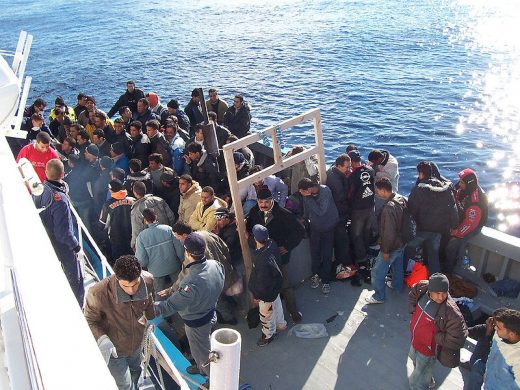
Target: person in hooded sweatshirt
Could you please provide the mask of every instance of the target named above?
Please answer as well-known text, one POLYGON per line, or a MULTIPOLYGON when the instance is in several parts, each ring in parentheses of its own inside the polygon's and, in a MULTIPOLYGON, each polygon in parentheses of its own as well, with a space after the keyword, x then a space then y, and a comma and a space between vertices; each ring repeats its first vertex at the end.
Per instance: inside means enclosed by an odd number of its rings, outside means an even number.
POLYGON ((146 93, 146 97, 149 102, 151 111, 159 118, 162 127, 166 126, 167 121, 169 114, 167 110, 161 103, 157 94, 153 92, 146 93))
POLYGON ((459 173, 459 183, 455 186, 456 194, 456 201, 459 212, 459 221, 458 225, 455 229, 451 229, 451 238, 446 249, 446 262, 445 267, 447 273, 451 273, 465 248, 469 239, 479 233, 487 221, 488 213, 488 202, 486 194, 479 185, 476 173, 471 168, 467 168, 459 173))
POLYGON ((458 212, 451 186, 449 182, 443 182, 437 179, 432 176, 432 165, 427 161, 422 161, 417 165, 418 177, 417 183, 410 193, 408 204, 409 210, 417 225, 417 237, 424 240, 424 246, 430 274, 440 272, 439 251, 442 235, 449 234, 450 229, 456 228, 458 224, 458 212))

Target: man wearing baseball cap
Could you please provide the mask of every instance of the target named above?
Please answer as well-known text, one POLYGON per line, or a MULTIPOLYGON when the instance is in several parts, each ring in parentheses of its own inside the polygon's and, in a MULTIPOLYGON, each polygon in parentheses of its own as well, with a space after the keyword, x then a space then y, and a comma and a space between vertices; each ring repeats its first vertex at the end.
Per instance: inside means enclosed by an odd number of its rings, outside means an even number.
POLYGON ((449 294, 449 281, 445 274, 435 273, 430 276, 428 281, 424 280, 417 283, 409 293, 409 307, 412 318, 410 324, 411 336, 412 341, 409 356, 413 363, 414 370, 408 379, 411 390, 427 389, 435 386, 433 375, 433 369, 436 359, 444 366, 451 368, 458 367, 460 360, 460 350, 463 346, 468 333, 467 327, 459 308, 449 294))
POLYGON ((216 305, 224 286, 224 268, 218 261, 207 259, 205 255, 206 245, 205 241, 197 232, 188 235, 184 241, 185 259, 183 267, 189 271, 179 285, 178 289, 173 292, 171 288, 158 292, 160 296, 168 298, 164 301, 155 303, 156 314, 166 316, 178 312, 185 324, 185 329, 191 352, 196 364, 187 368, 188 373, 195 374, 202 372, 209 377, 210 373, 210 366, 202 367, 208 357, 210 350, 210 340, 211 328, 217 322, 216 305))

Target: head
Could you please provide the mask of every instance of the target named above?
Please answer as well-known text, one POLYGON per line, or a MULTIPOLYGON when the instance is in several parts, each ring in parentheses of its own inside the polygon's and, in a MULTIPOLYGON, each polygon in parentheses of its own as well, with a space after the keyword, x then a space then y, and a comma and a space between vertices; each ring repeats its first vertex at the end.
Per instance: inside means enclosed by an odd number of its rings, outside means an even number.
POLYGON ((150 92, 146 94, 146 97, 148 101, 151 108, 156 107, 159 103, 159 99, 158 95, 154 92, 150 92))
POLYGON ((154 153, 149 156, 149 169, 150 171, 154 171, 162 168, 163 164, 163 158, 161 154, 157 153, 154 153))
POLYGON ((119 109, 119 113, 122 119, 126 122, 132 119, 132 113, 129 107, 127 106, 123 106, 119 109))
POLYGON ((141 181, 137 181, 133 184, 132 189, 133 193, 136 199, 139 199, 143 198, 146 193, 146 185, 141 181))
POLYGON ((138 290, 141 280, 140 276, 141 274, 141 267, 136 257, 131 255, 125 255, 118 258, 115 262, 113 269, 116 278, 119 286, 125 293, 131 296, 135 294, 138 290))
POLYGON ((262 225, 258 224, 257 224, 253 226, 252 231, 253 236, 257 245, 257 247, 262 247, 266 244, 268 239, 269 239, 269 233, 266 227, 262 225))
POLYGON ((125 150, 124 144, 121 142, 116 142, 112 144, 110 148, 110 154, 112 158, 119 156, 124 154, 125 150))
POLYGON ((87 95, 81 92, 77 96, 77 105, 80 106, 84 107, 86 105, 87 99, 87 95))
POLYGON ((193 181, 192 177, 188 174, 184 174, 179 177, 179 190, 181 194, 185 194, 191 187, 193 183, 193 181))
POLYGON ((94 111, 96 108, 96 101, 94 97, 92 96, 87 96, 86 105, 87 110, 90 112, 94 111))
POLYGON ((116 193, 122 191, 124 188, 122 181, 117 179, 114 179, 109 182, 109 189, 110 193, 116 193))
MULTIPOLYGON (((254 165, 249 171, 249 175, 251 176, 261 171, 264 168, 260 165, 254 165)), ((263 179, 261 179, 253 183, 257 187, 259 187, 263 185, 263 179)), ((235 166, 236 168, 236 163, 235 166)))
POLYGON ((175 115, 179 107, 179 104, 177 100, 173 99, 167 103, 167 109, 169 114, 171 115, 175 115))
POLYGON ((298 186, 298 190, 301 195, 305 197, 317 196, 319 193, 319 184, 312 181, 312 180, 308 178, 304 178, 299 181, 298 186))
POLYGON ((133 173, 140 172, 142 169, 142 164, 141 160, 137 159, 131 159, 129 162, 129 169, 131 173, 133 173))
POLYGON ((342 154, 336 159, 335 164, 335 166, 337 170, 338 170, 344 174, 348 174, 351 170, 351 161, 350 157, 346 154, 342 154))
POLYGON ((235 95, 233 102, 234 107, 238 109, 239 108, 242 106, 244 100, 242 95, 236 94, 238 95, 235 95))
POLYGON ((70 137, 77 141, 77 136, 81 130, 84 130, 84 128, 82 125, 75 123, 71 125, 69 131, 70 137))
MULTIPOLYGON (((113 160, 109 157, 107 156, 103 156, 100 160, 100 166, 101 170, 111 169, 113 164, 113 160)), ((124 179, 124 176, 123 177, 124 179)))
POLYGON ((41 128, 44 123, 44 119, 42 114, 40 113, 35 113, 31 115, 31 123, 33 128, 41 128))
POLYGON ((111 180, 117 180, 121 182, 122 183, 124 182, 126 174, 124 170, 121 168, 113 168, 110 172, 110 176, 111 180))
POLYGON ((375 187, 377 196, 381 198, 386 200, 391 198, 390 197, 392 196, 393 192, 392 184, 388 178, 384 177, 375 182, 375 187))
POLYGON ((358 150, 358 146, 354 144, 350 144, 348 145, 347 145, 345 153, 347 154, 351 151, 354 150, 358 150))
POLYGON ((234 152, 233 155, 235 170, 240 170, 243 166, 245 162, 245 158, 242 152, 234 152))
POLYGON ((226 144, 228 144, 238 140, 238 136, 237 138, 236 135, 232 134, 230 134, 226 140, 226 144))
POLYGON ((351 166, 355 168, 361 166, 361 155, 358 150, 351 150, 348 154, 351 160, 351 166))
POLYGON ((116 118, 114 121, 114 130, 117 135, 119 135, 123 133, 124 131, 124 120, 121 118, 116 118))
POLYGON ((219 228, 222 228, 230 224, 233 220, 233 214, 230 214, 229 210, 225 207, 221 207, 216 210, 215 215, 216 223, 219 228))
POLYGON ((439 304, 443 303, 448 297, 449 293, 449 281, 445 274, 439 273, 433 273, 429 278, 428 291, 430 298, 434 301, 439 304))
POLYGON ((432 174, 432 170, 430 162, 424 160, 419 162, 417 166, 418 178, 422 180, 423 179, 427 179, 431 178, 432 174))
POLYGON ((81 146, 86 144, 89 143, 90 140, 88 132, 84 129, 83 129, 79 131, 76 140, 77 140, 77 144, 81 146))
POLYGON ((143 216, 143 221, 145 225, 147 225, 155 223, 157 220, 157 214, 155 210, 151 208, 147 208, 142 211, 143 216))
POLYGON ((188 157, 193 161, 199 161, 202 155, 202 146, 199 144, 192 142, 186 148, 187 153, 188 151, 188 157))
POLYGON ((65 107, 65 103, 63 97, 58 95, 56 99, 55 100, 55 108, 63 108, 65 107))
POLYGON ((76 145, 76 141, 74 138, 70 137, 66 137, 63 142, 61 146, 61 151, 66 154, 67 154, 71 153, 76 145))
POLYGON ((384 154, 379 150, 373 150, 369 153, 368 158, 368 159, 374 166, 379 165, 384 161, 384 154))
POLYGON ((459 176, 459 185, 461 189, 465 190, 470 193, 474 191, 474 190, 478 188, 478 179, 476 174, 472 169, 468 168, 466 168, 458 174, 459 176))
POLYGON ((194 88, 191 94, 191 99, 194 103, 199 104, 200 102, 200 93, 199 89, 196 88, 195 90, 194 88))
POLYGON ((94 131, 92 137, 92 142, 96 145, 101 145, 105 142, 106 138, 105 137, 105 133, 102 129, 98 128, 95 130, 94 131))
POLYGON ((193 230, 192 229, 188 224, 185 224, 181 222, 178 222, 173 225, 172 230, 174 234, 175 238, 176 238, 181 242, 183 243, 187 237, 191 234, 193 230))
POLYGON ((159 133, 160 125, 159 121, 158 121, 154 119, 147 122, 146 123, 146 132, 149 138, 152 138, 159 133))
POLYGON ((195 137, 195 141, 199 142, 203 142, 204 141, 203 126, 202 124, 196 124, 194 127, 195 137))
POLYGON ((267 186, 261 186, 261 187, 257 189, 257 203, 259 208, 262 212, 266 212, 272 209, 272 208, 274 204, 273 196, 271 192, 267 186))
POLYGON ((175 171, 165 171, 161 174, 160 179, 162 188, 170 188, 176 185, 175 181, 176 179, 176 175, 175 171))
POLYGON ((135 82, 132 80, 128 80, 126 84, 127 88, 127 91, 132 94, 135 89, 135 82))
POLYGON ((64 110, 60 107, 55 107, 54 111, 55 117, 55 118, 58 122, 63 123, 64 121, 65 115, 64 110))
POLYGON ((202 189, 201 195, 201 199, 202 203, 206 206, 208 206, 214 203, 215 197, 214 190, 211 186, 207 186, 202 189))
POLYGON ((502 308, 497 310, 493 313, 493 317, 497 334, 501 338, 507 340, 512 343, 517 343, 520 339, 520 311, 506 308, 502 308))
POLYGON ((42 153, 46 153, 50 147, 50 143, 51 139, 49 134, 45 132, 41 131, 37 134, 36 139, 35 149, 39 152, 42 153))
POLYGON ((209 96, 209 98, 210 102, 214 104, 215 103, 218 101, 218 93, 216 89, 214 88, 210 88, 208 92, 209 96))
POLYGON ((96 161, 99 156, 99 149, 96 144, 91 144, 85 149, 85 153, 84 156, 87 161, 92 162, 96 161))
POLYGON ((142 134, 142 125, 140 121, 132 121, 130 125, 130 133, 131 137, 135 138, 142 134))
POLYGON ((209 110, 208 115, 209 122, 216 124, 217 122, 217 117, 218 117, 216 113, 212 111, 210 111, 209 110))
POLYGON ((164 134, 167 140, 170 140, 174 138, 177 133, 177 124, 175 124, 172 122, 168 122, 165 127, 165 129, 164 134))
POLYGON ((64 176, 64 166, 60 159, 50 159, 46 164, 45 173, 48 180, 57 181, 61 180, 64 176))
POLYGON ((185 251, 185 258, 190 262, 194 262, 203 259, 205 254, 206 244, 203 238, 198 233, 194 232, 185 237, 183 244, 185 251))
POLYGON ((40 98, 37 98, 33 103, 32 107, 33 107, 35 113, 39 113, 45 111, 47 104, 44 99, 40 98))
POLYGON ((137 105, 137 112, 142 115, 145 114, 149 107, 149 103, 147 99, 146 98, 142 98, 138 100, 137 105))

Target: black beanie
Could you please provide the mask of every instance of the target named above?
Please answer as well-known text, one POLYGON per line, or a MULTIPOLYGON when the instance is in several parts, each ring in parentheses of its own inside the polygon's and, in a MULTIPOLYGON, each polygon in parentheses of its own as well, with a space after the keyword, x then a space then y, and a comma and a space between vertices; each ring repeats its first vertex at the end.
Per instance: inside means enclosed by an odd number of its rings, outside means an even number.
POLYGON ((435 273, 430 276, 429 280, 428 291, 431 292, 446 292, 446 294, 449 290, 449 281, 445 274, 439 273, 435 273))

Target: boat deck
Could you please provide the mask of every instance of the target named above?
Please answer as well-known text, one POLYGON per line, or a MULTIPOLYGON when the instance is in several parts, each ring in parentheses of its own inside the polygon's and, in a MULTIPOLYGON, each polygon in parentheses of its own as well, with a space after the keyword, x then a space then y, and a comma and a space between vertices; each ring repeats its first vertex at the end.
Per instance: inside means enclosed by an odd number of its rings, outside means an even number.
MULTIPOLYGON (((363 302, 365 296, 372 294, 369 285, 365 284, 361 287, 353 287, 347 282, 337 282, 332 284, 332 291, 328 296, 322 295, 321 289, 311 290, 308 282, 304 282, 295 291, 300 309, 304 317, 303 323, 325 323, 330 337, 315 339, 305 339, 283 332, 270 344, 262 348, 255 346, 260 333, 260 326, 255 329, 249 329, 243 320, 237 327, 243 337, 241 362, 240 383, 249 383, 255 390, 268 389, 272 390, 285 389, 408 389, 407 373, 412 371, 412 363, 406 359, 410 347, 409 316, 407 309, 407 291, 400 293, 387 289, 387 301, 383 304, 366 306, 363 302), (325 322, 334 315, 338 315, 329 323, 325 322)), ((448 369, 437 363, 434 374, 438 389, 463 389, 464 377, 469 373, 462 368, 448 369)), ((295 324, 289 322, 289 329, 295 324)))

